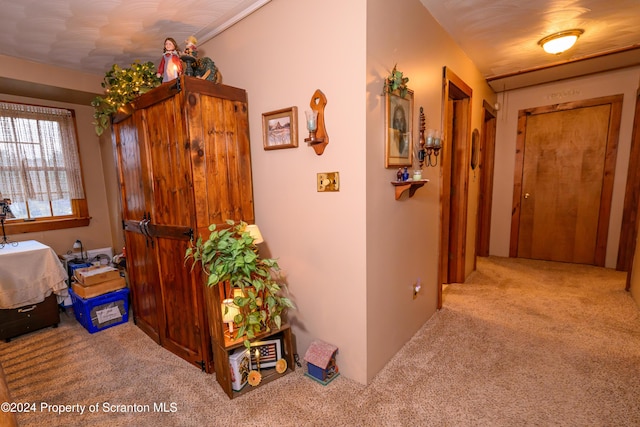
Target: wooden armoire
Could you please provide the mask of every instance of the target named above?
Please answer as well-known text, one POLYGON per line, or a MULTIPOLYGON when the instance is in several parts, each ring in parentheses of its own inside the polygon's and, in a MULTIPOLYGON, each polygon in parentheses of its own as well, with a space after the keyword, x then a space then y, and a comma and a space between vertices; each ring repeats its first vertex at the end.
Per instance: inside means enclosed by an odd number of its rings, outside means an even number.
POLYGON ((192 270, 190 262, 185 263, 184 256, 191 237, 208 236, 210 223, 221 224, 230 219, 254 223, 247 96, 244 90, 182 75, 178 80, 165 83, 139 97, 113 119, 112 135, 119 176, 122 218, 126 248, 127 273, 131 294, 133 319, 140 328, 159 344, 177 355, 209 372, 213 371, 213 358, 210 333, 204 299, 203 274, 199 265, 192 270))

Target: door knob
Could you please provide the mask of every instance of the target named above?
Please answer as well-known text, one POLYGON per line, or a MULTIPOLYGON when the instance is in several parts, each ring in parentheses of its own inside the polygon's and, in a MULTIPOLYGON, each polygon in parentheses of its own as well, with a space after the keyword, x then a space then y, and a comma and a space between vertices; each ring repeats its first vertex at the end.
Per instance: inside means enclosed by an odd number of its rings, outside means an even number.
POLYGON ((530 193, 525 193, 524 198, 527 199, 530 197, 530 193))

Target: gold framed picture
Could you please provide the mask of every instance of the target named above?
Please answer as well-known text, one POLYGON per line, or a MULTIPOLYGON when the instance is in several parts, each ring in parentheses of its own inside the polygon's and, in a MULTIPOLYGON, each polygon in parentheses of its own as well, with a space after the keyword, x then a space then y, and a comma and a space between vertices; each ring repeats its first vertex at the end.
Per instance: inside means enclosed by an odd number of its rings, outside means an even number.
POLYGON ((293 106, 288 108, 278 110, 262 114, 263 122, 263 142, 264 150, 271 150, 287 148, 294 148, 298 147, 297 121, 297 107, 293 106))
POLYGON ((413 91, 408 90, 404 97, 400 96, 398 92, 385 93, 385 168, 406 167, 412 166, 413 141, 413 91))

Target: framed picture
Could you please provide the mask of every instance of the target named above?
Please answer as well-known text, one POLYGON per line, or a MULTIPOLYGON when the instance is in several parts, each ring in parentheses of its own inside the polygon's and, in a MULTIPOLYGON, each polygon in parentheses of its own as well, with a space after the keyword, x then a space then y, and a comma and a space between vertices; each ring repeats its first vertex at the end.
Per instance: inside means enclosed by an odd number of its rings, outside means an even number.
POLYGON ((298 147, 297 120, 297 107, 294 106, 289 108, 279 110, 266 113, 263 113, 263 145, 265 150, 269 150, 298 147))
POLYGON ((413 91, 408 90, 406 95, 402 98, 397 92, 385 93, 385 167, 388 168, 408 166, 412 166, 413 140, 413 91))
POLYGON ((261 369, 264 368, 275 367, 277 361, 282 358, 281 339, 271 339, 273 340, 268 340, 251 343, 250 354, 251 369, 257 369, 256 356, 256 352, 257 350, 259 364, 261 369))

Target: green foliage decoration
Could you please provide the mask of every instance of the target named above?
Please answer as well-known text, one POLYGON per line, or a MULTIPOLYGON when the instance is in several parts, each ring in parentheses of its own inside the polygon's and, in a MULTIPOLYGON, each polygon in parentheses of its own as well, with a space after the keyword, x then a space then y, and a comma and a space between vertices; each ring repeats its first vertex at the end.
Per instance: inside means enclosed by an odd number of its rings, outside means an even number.
POLYGON ((284 284, 278 284, 280 268, 276 259, 260 257, 254 239, 246 229, 247 223, 240 221, 227 220, 228 228, 219 228, 214 224, 209 226, 210 236, 205 240, 199 237, 189 245, 185 253, 185 263, 190 260, 192 264, 191 268, 200 263, 204 271, 208 275, 207 286, 214 286, 228 281, 232 289, 241 288, 243 296, 236 296, 233 301, 239 309, 239 314, 235 316, 234 322, 238 327, 236 339, 245 336, 244 345, 250 349, 250 342, 257 334, 280 328, 282 324, 282 317, 287 308, 296 308, 290 299, 282 295, 284 284))
POLYGON ((92 100, 91 104, 94 108, 94 122, 96 134, 99 136, 111 125, 111 118, 121 107, 130 102, 140 95, 160 85, 161 83, 161 78, 157 76, 157 71, 153 62, 149 61, 144 63, 136 62, 132 63, 129 68, 122 68, 116 64, 107 72, 101 85, 105 90, 104 96, 98 96, 92 100))
POLYGON ((389 75, 385 80, 384 91, 386 93, 392 93, 398 91, 401 97, 403 98, 407 95, 408 91, 407 82, 408 84, 409 78, 407 77, 403 77, 403 73, 397 70, 397 63, 389 75))

